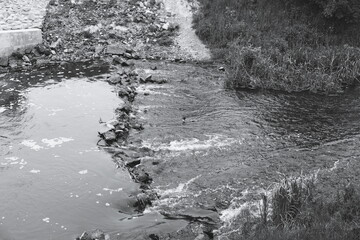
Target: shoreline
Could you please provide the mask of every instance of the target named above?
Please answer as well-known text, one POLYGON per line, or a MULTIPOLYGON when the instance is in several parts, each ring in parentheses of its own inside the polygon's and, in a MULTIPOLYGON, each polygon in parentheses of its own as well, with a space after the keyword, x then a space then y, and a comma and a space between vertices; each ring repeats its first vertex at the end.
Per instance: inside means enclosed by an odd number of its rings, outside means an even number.
MULTIPOLYGON (((152 178, 142 163, 142 159, 154 155, 154 151, 145 147, 137 146, 128 142, 128 138, 132 131, 140 131, 144 128, 138 121, 133 104, 137 94, 136 86, 149 83, 156 84, 163 84, 167 81, 163 79, 157 79, 144 72, 140 74, 134 70, 138 64, 142 68, 156 69, 158 64, 214 64, 210 58, 198 58, 194 54, 194 49, 188 48, 186 52, 174 42, 178 34, 179 26, 173 14, 165 11, 162 1, 128 1, 124 2, 102 1, 85 1, 80 4, 73 4, 69 1, 63 0, 52 0, 48 5, 46 14, 42 29, 43 43, 29 48, 14 52, 0 68, 0 74, 9 74, 20 71, 29 71, 59 65, 76 63, 99 64, 109 65, 110 75, 106 81, 110 84, 115 86, 118 96, 125 101, 124 105, 115 110, 116 120, 102 124, 106 126, 102 132, 98 132, 99 138, 98 145, 111 154, 114 162, 119 168, 127 169, 133 181, 139 184, 139 191, 135 198, 133 208, 137 214, 142 214, 159 196, 151 186, 152 178)), ((211 233, 214 227, 198 221, 191 221, 195 216, 180 216, 185 219, 189 217, 189 223, 177 229, 183 235, 203 236, 211 233), (198 228, 204 229, 204 232, 193 231, 198 228)), ((94 239, 100 235, 100 239, 109 239, 109 234, 99 230, 86 229, 77 239, 83 240, 94 239)), ((164 218, 178 217, 176 213, 170 213, 171 217, 163 213, 164 218)), ((156 234, 143 237, 158 238, 156 234)), ((169 234, 179 235, 176 231, 169 234)), ((117 239, 115 235, 111 239, 117 239)))

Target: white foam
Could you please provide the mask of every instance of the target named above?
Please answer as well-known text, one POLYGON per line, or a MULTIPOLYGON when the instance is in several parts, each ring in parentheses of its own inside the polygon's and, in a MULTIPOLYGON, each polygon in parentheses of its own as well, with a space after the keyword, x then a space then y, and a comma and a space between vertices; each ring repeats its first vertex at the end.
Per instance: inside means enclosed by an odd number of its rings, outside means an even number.
POLYGON ((78 172, 79 174, 83 175, 88 173, 88 170, 82 170, 78 172))
POLYGON ((114 192, 119 192, 123 191, 123 188, 114 189, 104 188, 102 189, 105 191, 109 191, 110 195, 111 194, 114 192))
POLYGON ((75 140, 71 138, 59 137, 60 138, 46 139, 47 138, 43 139, 42 138, 42 142, 47 145, 47 146, 52 148, 58 145, 62 146, 60 145, 63 143, 72 141, 75 140))
POLYGON ((180 193, 183 193, 187 191, 189 185, 193 182, 200 177, 202 176, 200 175, 191 179, 185 183, 181 183, 175 188, 165 190, 160 193, 162 197, 170 196, 172 195, 176 195, 180 193))
POLYGON ((50 218, 46 217, 47 218, 44 218, 41 220, 47 223, 51 222, 50 221, 50 218))
POLYGON ((5 112, 7 109, 4 107, 0 107, 0 113, 5 112))
POLYGON ((40 173, 40 170, 33 169, 28 172, 36 174, 40 173))
POLYGON ((21 144, 30 148, 33 150, 38 151, 41 149, 43 149, 43 147, 38 145, 37 144, 34 140, 23 140, 21 143, 21 144))
POLYGON ((221 135, 207 135, 208 139, 206 140, 200 140, 196 138, 171 141, 169 144, 160 144, 157 146, 148 142, 145 142, 144 145, 148 145, 146 146, 157 150, 163 150, 178 151, 205 150, 211 148, 223 148, 231 145, 236 143, 241 144, 241 141, 233 138, 229 138, 221 135))

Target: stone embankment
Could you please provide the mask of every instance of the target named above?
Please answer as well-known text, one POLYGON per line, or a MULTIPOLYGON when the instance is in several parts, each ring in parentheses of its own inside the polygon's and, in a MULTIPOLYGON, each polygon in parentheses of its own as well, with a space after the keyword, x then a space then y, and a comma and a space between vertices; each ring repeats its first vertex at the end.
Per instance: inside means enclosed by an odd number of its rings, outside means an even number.
POLYGON ((9 64, 8 57, 10 55, 17 50, 21 50, 24 51, 33 47, 42 42, 42 36, 41 29, 44 18, 46 14, 46 7, 50 0, 4 0, 0 2, 0 67, 5 67, 9 64))
POLYGON ((0 31, 11 30, 18 30, 36 28, 41 29, 43 20, 46 14, 46 7, 50 0, 2 0, 0 3, 0 31))

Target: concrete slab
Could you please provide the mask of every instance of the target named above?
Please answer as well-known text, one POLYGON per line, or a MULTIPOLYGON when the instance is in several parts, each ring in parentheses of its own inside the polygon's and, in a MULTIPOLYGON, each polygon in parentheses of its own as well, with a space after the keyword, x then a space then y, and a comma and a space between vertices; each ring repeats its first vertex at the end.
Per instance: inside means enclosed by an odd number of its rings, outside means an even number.
POLYGON ((5 57, 11 55, 14 51, 19 50, 17 49, 22 50, 33 47, 40 43, 42 43, 42 33, 40 29, 25 29, 21 30, 14 30, 0 31, 0 57, 5 57))

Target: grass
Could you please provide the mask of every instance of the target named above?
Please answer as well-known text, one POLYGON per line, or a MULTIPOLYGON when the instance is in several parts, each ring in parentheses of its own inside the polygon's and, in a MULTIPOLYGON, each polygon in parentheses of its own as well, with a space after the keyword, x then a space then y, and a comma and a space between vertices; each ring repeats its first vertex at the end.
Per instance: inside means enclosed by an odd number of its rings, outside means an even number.
POLYGON ((242 231, 236 236, 232 236, 228 239, 267 240, 310 240, 314 239, 319 240, 341 240, 346 239, 351 240, 360 239, 360 196, 352 184, 349 184, 338 191, 333 199, 324 199, 316 195, 317 185, 314 178, 309 178, 299 177, 297 178, 286 178, 273 190, 271 196, 262 195, 261 206, 259 207, 260 213, 257 217, 250 218, 243 224, 242 231))
POLYGON ((291 91, 338 92, 357 83, 360 78, 360 29, 359 24, 343 22, 339 20, 327 19, 318 13, 317 7, 307 1, 295 0, 291 1, 273 0, 200 0, 200 8, 194 19, 194 26, 199 37, 211 47, 214 58, 227 60, 229 72, 226 86, 230 88, 260 88, 291 91))

